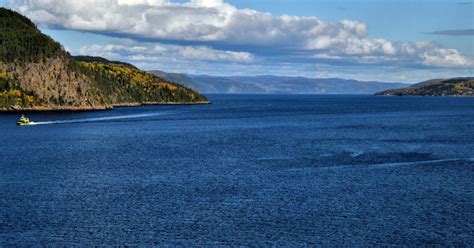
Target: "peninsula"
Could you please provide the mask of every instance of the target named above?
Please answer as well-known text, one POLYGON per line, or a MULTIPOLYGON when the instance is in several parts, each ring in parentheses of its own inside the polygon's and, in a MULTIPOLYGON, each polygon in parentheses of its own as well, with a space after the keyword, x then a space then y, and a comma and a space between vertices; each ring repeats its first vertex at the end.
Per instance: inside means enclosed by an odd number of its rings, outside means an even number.
POLYGON ((103 58, 86 56, 73 57, 57 42, 40 31, 32 21, 16 12, 5 8, 0 8, 0 73, 0 111, 37 111, 66 110, 70 111, 81 110, 97 110, 110 109, 116 106, 133 106, 145 104, 203 104, 208 103, 206 97, 187 87, 163 79, 159 77, 141 70, 130 64, 107 60, 103 58))
POLYGON ((394 96, 474 96, 474 77, 459 77, 461 78, 441 79, 434 79, 415 84, 405 88, 388 90, 377 93, 375 95, 394 96))

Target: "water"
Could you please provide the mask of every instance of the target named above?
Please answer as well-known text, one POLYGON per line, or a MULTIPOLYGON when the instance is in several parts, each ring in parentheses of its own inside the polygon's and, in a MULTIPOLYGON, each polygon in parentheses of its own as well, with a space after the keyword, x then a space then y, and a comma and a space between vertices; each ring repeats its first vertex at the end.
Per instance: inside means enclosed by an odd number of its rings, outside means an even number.
POLYGON ((210 95, 213 105, 193 106, 152 106, 117 109, 105 112, 71 113, 37 113, 28 115, 38 126, 15 127, 17 115, 0 114, 0 134, 2 146, 0 153, 0 246, 141 245, 265 245, 391 245, 474 245, 474 98, 399 98, 364 96, 242 96, 210 95))

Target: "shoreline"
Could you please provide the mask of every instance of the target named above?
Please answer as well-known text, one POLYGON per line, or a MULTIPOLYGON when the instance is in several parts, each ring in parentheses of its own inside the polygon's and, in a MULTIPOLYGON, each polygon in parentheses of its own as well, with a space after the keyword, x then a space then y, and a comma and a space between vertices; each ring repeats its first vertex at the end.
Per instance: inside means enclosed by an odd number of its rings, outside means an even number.
POLYGON ((95 106, 97 107, 89 106, 55 106, 53 107, 39 106, 27 108, 14 108, 10 109, 0 108, 0 114, 5 113, 35 112, 82 112, 103 111, 112 110, 116 107, 131 107, 167 105, 207 105, 213 103, 210 101, 201 101, 197 102, 154 102, 132 103, 121 103, 113 104, 105 106, 95 106))
POLYGON ((205 105, 212 104, 211 101, 200 101, 196 102, 153 102, 133 103, 124 103, 112 104, 112 107, 130 107, 145 106, 164 105, 205 105))
POLYGON ((392 97, 452 97, 454 98, 459 97, 463 97, 470 98, 474 97, 474 95, 422 95, 408 94, 404 95, 386 94, 374 94, 374 96, 392 97))

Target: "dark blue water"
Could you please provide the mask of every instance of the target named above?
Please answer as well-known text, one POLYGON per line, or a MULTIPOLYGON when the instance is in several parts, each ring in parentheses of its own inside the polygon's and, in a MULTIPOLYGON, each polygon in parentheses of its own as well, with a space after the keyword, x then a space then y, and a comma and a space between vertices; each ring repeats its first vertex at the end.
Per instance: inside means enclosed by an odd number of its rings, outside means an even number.
POLYGON ((366 96, 234 96, 212 95, 213 104, 204 106, 154 106, 131 108, 120 108, 106 112, 72 113, 36 113, 28 116, 39 125, 24 127, 15 127, 16 115, 0 115, 0 246, 150 245, 365 245, 369 244, 434 245, 474 245, 474 98, 397 98, 366 96))

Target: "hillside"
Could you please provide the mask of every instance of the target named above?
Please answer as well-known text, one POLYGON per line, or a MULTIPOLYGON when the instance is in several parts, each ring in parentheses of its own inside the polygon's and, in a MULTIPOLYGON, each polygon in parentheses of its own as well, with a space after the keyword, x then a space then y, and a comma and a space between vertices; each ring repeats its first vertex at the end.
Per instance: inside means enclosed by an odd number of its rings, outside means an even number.
POLYGON ((150 72, 168 80, 180 83, 200 92, 211 93, 227 93, 250 94, 373 94, 380 91, 392 88, 408 86, 406 84, 396 83, 374 82, 367 82, 334 78, 316 78, 294 77, 268 76, 238 77, 224 77, 201 75, 188 75, 155 71, 150 72))
POLYGON ((105 59, 85 56, 73 58, 63 49, 61 45, 39 31, 35 25, 27 18, 13 11, 0 7, 0 63, 0 111, 37 110, 88 110, 109 109, 116 105, 133 105, 157 103, 203 103, 208 101, 205 97, 192 90, 145 72, 127 63, 109 61, 105 59))
POLYGON ((206 98, 187 88, 175 83, 172 83, 152 74, 142 71, 131 65, 125 63, 109 61, 102 58, 86 57, 74 57, 78 63, 75 69, 92 79, 93 85, 101 91, 104 95, 103 100, 107 103, 115 105, 123 105, 139 103, 145 104, 160 103, 192 103, 207 102, 206 98))
POLYGON ((474 77, 465 77, 463 78, 439 79, 435 79, 422 82, 405 88, 388 90, 377 93, 375 95, 396 96, 474 96, 474 77))

